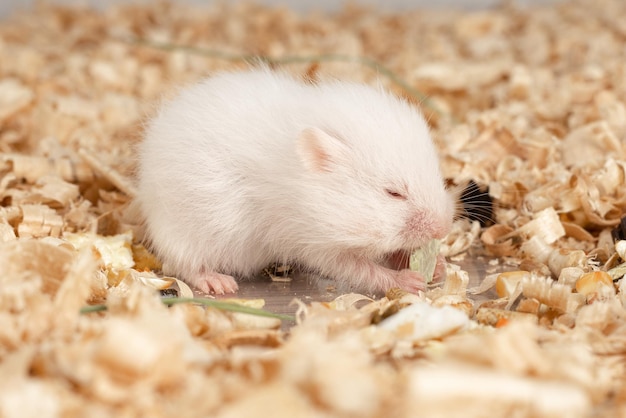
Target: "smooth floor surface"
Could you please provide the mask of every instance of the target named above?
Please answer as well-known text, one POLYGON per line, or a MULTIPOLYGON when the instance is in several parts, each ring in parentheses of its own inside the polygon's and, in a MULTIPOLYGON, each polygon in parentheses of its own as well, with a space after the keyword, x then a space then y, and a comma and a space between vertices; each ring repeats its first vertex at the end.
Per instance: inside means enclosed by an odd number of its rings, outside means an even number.
MULTIPOLYGON (((265 299, 265 309, 274 313, 287 314, 294 314, 298 306, 292 303, 294 299, 299 299, 306 304, 315 301, 330 301, 343 294, 353 292, 348 288, 342 287, 333 280, 324 279, 297 272, 291 276, 291 281, 281 282, 274 282, 268 277, 260 277, 239 283, 239 291, 233 295, 218 296, 219 299, 237 298, 244 299, 265 299)), ((483 278, 489 273, 504 270, 504 267, 493 267, 488 264, 488 260, 481 257, 475 258, 468 258, 456 263, 469 273, 470 279, 468 287, 478 286, 483 278)), ((473 298, 477 301, 495 297, 490 292, 473 298)), ((374 298, 383 297, 383 293, 376 295, 366 295, 374 298)), ((197 296, 206 297, 203 293, 197 296)))

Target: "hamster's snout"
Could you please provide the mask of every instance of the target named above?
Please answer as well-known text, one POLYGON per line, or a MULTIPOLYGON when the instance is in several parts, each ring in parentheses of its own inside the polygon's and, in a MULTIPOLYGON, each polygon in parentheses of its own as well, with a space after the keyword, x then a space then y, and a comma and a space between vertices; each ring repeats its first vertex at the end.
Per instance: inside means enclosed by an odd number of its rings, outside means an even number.
POLYGON ((442 239, 448 234, 451 228, 451 218, 449 221, 441 214, 436 214, 426 210, 419 210, 407 219, 403 233, 404 237, 410 241, 416 241, 423 243, 431 239, 442 239))

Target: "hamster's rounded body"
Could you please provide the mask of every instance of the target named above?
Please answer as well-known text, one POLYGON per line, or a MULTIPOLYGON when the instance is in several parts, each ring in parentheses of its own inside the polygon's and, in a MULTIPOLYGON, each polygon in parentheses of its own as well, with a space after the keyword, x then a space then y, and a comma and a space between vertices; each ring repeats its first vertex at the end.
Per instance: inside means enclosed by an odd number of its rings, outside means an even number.
POLYGON ((203 291, 232 292, 238 288, 235 279, 253 275, 272 262, 289 262, 351 284, 362 291, 376 291, 396 286, 415 291, 424 287, 423 280, 415 272, 390 270, 380 264, 390 253, 413 250, 434 237, 443 237, 449 230, 453 214, 453 203, 443 184, 436 153, 423 118, 408 104, 388 93, 363 85, 336 81, 314 85, 302 83, 282 73, 260 70, 218 74, 184 90, 148 123, 144 142, 140 146, 138 201, 144 216, 151 245, 169 270, 203 291))

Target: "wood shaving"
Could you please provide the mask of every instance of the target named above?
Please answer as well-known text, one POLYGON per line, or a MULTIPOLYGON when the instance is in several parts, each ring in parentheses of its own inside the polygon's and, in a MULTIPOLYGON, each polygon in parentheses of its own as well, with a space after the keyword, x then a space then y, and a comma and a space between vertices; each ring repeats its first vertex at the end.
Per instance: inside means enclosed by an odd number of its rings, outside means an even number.
POLYGON ((100 11, 44 4, 15 14, 0 23, 0 407, 1 417, 48 416, 274 416, 396 417, 420 416, 613 417, 626 413, 626 240, 614 245, 611 231, 626 213, 626 49, 626 4, 621 0, 572 0, 538 7, 521 8, 510 4, 486 11, 408 11, 399 15, 350 6, 335 14, 300 15, 287 8, 276 9, 250 4, 215 4, 202 8, 168 2, 108 5, 100 11), (142 229, 133 204, 134 147, 142 137, 143 124, 166 96, 216 70, 245 67, 244 59, 257 55, 282 61, 284 69, 311 80, 328 76, 382 85, 420 106, 431 126, 445 176, 454 184, 480 183, 494 201, 494 225, 481 230, 479 223, 459 219, 441 245, 443 255, 465 258, 488 255, 500 258, 492 266, 515 270, 516 280, 495 273, 486 277, 480 286, 468 289, 468 272, 449 265, 445 283, 417 296, 393 289, 381 298, 350 294, 329 303, 297 301, 296 325, 288 329, 278 320, 186 304, 165 307, 156 289, 175 289, 188 298, 193 291, 180 280, 159 276, 160 262, 141 245, 142 229), (106 303, 107 312, 79 314, 82 307, 106 303))

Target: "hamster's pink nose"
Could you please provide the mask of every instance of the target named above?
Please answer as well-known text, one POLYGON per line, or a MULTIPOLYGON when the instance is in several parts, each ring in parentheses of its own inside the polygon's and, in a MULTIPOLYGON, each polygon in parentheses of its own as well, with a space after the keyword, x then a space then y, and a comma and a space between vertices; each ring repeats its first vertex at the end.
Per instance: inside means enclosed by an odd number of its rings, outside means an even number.
POLYGON ((431 211, 425 210, 417 210, 412 216, 408 218, 403 231, 402 230, 404 236, 411 241, 415 242, 415 241, 423 243, 432 239, 444 239, 452 227, 452 220, 431 211))
POLYGON ((432 234, 433 238, 439 239, 443 239, 449 234, 452 227, 452 219, 446 219, 441 219, 434 222, 432 230, 432 234))
POLYGON ((446 225, 434 225, 433 229, 432 230, 432 237, 436 239, 441 239, 445 238, 448 234, 450 230, 450 227, 446 225))
POLYGON ((445 219, 440 219, 432 213, 423 211, 418 211, 407 220, 404 232, 407 237, 411 238, 430 239, 434 238, 441 239, 445 237, 449 233, 451 226, 451 222, 446 222, 445 219))

